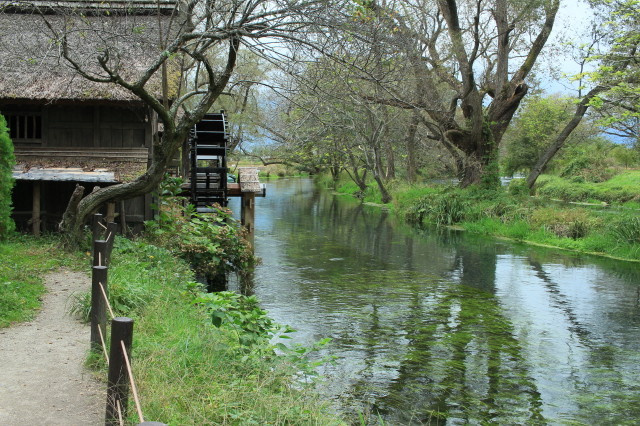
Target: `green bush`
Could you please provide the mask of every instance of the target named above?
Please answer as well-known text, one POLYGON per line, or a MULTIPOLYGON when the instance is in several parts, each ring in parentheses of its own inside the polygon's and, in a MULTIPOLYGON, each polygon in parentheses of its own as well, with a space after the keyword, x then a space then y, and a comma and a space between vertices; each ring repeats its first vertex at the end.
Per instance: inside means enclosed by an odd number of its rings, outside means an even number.
POLYGON ((530 191, 527 184, 526 179, 520 179, 522 178, 514 179, 509 182, 508 189, 508 193, 514 196, 521 197, 529 196, 530 191))
POLYGON ((582 209, 559 209, 549 207, 547 208, 540 208, 534 211, 531 216, 530 222, 533 227, 540 227, 559 237, 569 238, 573 239, 584 238, 590 230, 600 228, 601 225, 596 218, 589 216, 588 212, 582 209))
POLYGON ((231 291, 212 293, 202 293, 197 296, 193 303, 200 305, 209 313, 212 323, 215 327, 222 327, 227 328, 237 333, 240 343, 245 346, 268 345, 271 338, 278 332, 289 332, 294 331, 287 327, 281 327, 268 316, 266 311, 260 308, 258 299, 254 296, 241 295, 231 291))
POLYGON ((5 118, 0 114, 0 240, 5 239, 15 228, 15 224, 11 218, 12 206, 11 195, 14 184, 14 180, 12 176, 13 170, 15 163, 15 158, 13 150, 13 144, 9 136, 9 132, 5 118))
POLYGON ((145 222, 146 236, 151 243, 168 249, 188 262, 197 274, 211 277, 230 272, 242 273, 252 268, 256 262, 245 236, 246 232, 238 222, 232 218, 230 210, 219 206, 213 206, 213 213, 196 213, 192 205, 183 206, 183 199, 173 195, 180 186, 177 178, 166 178, 160 189, 159 204, 153 207, 158 211, 155 220, 145 222))
POLYGON ((419 223, 426 221, 436 224, 438 226, 447 226, 462 222, 471 210, 471 203, 461 190, 453 188, 449 188, 439 193, 435 193, 421 198, 416 201, 414 205, 407 210, 407 218, 410 222, 419 223))

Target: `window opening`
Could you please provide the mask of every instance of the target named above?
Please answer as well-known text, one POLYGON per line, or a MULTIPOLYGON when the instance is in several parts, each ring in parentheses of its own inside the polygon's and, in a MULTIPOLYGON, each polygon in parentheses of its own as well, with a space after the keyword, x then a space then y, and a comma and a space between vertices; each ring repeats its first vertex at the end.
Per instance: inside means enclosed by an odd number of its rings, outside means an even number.
POLYGON ((9 115, 8 113, 8 122, 11 139, 15 142, 40 142, 42 138, 42 117, 38 114, 21 114, 9 115))

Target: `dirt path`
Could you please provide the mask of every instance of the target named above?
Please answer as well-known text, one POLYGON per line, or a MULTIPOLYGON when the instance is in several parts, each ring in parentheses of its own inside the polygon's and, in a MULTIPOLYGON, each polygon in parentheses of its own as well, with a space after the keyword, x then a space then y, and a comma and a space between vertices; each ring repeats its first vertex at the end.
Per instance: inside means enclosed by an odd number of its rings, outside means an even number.
POLYGON ((44 297, 42 310, 34 321, 5 329, 0 329, 0 425, 93 425, 104 424, 104 386, 96 381, 87 369, 83 367, 89 344, 89 326, 81 323, 69 316, 68 311, 71 295, 88 290, 90 278, 84 273, 62 270, 46 275, 45 282, 48 292, 44 297))

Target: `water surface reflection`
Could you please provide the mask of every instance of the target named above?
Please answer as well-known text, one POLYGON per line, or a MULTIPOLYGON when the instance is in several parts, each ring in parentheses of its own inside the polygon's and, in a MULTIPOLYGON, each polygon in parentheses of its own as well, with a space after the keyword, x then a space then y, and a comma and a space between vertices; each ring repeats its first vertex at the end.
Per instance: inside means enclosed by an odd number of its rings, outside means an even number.
POLYGON ((323 389, 347 412, 376 413, 392 424, 446 424, 490 422, 539 424, 550 423, 629 423, 640 417, 640 391, 636 379, 639 368, 640 285, 637 265, 508 243, 456 232, 418 231, 394 221, 384 210, 368 207, 314 188, 308 179, 269 182, 267 198, 257 200, 256 249, 263 262, 256 272, 255 291, 274 319, 298 329, 296 342, 308 344, 328 336, 334 341, 325 351, 336 357, 335 363, 326 365, 321 372, 328 377, 323 389))

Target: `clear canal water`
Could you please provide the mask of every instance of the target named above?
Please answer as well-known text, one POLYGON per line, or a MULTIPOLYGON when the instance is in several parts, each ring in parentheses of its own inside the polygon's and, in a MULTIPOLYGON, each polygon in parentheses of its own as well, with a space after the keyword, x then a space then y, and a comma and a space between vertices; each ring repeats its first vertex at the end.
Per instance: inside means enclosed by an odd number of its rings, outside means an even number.
POLYGON ((347 416, 357 420, 359 412, 367 423, 413 424, 640 424, 640 265, 506 242, 452 231, 417 230, 395 220, 387 212, 314 187, 309 179, 293 179, 268 182, 266 198, 256 200, 256 252, 263 262, 256 270, 254 291, 275 321, 297 328, 293 341, 307 345, 329 336, 333 341, 317 355, 335 358, 321 368, 323 390, 347 416))

